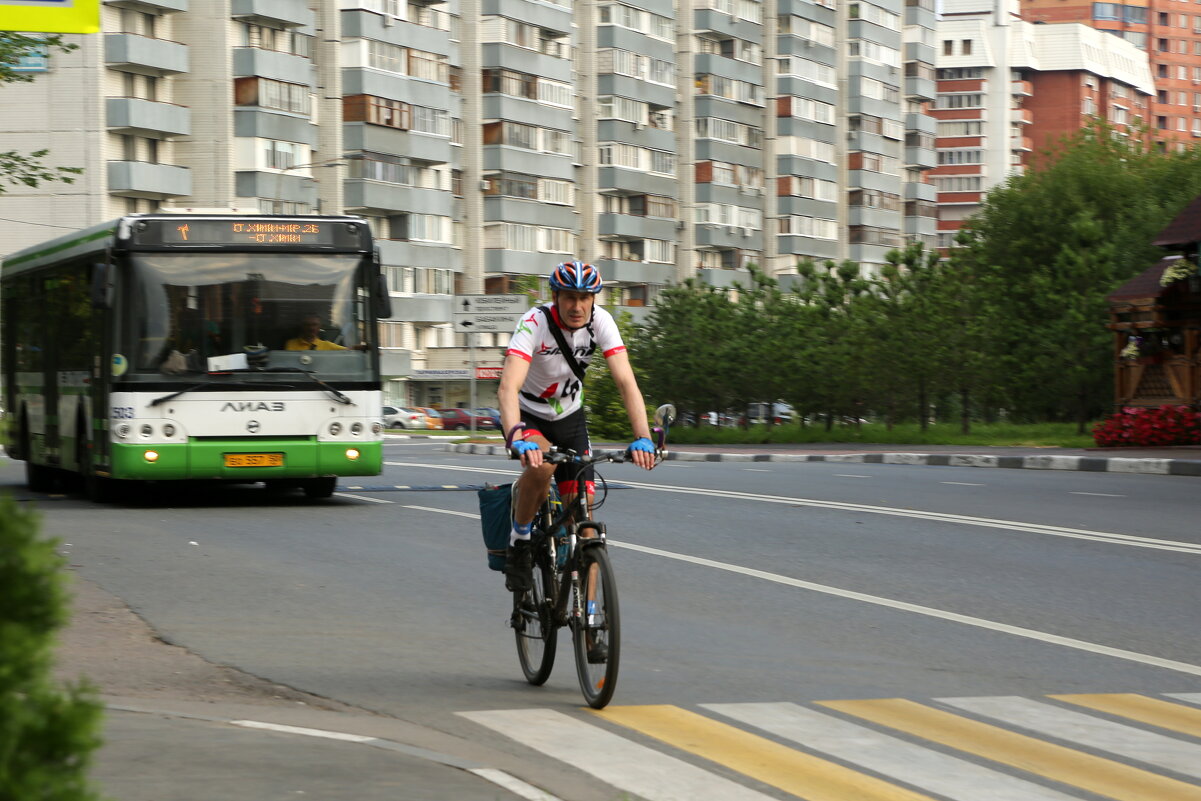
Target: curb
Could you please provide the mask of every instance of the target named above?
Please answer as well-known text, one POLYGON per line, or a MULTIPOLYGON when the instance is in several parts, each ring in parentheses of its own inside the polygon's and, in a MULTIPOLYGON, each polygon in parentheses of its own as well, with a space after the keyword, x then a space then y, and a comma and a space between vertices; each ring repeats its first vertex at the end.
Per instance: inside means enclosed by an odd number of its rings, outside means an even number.
MULTIPOLYGON (((1058 470, 1156 475, 1201 476, 1201 460, 1149 458, 1072 456, 1068 455, 987 455, 908 453, 806 454, 768 453, 702 453, 670 450, 664 457, 668 460, 691 462, 822 462, 1021 469, 1058 470)), ((503 446, 465 443, 447 445, 445 449, 453 452, 500 456, 508 453, 503 446)))
POLYGON ((108 710, 222 724, 243 728, 360 744, 395 752, 473 774, 522 798, 532 801, 561 801, 558 798, 502 770, 491 768, 477 762, 379 737, 325 729, 320 729, 245 719, 237 719, 115 703, 105 703, 108 710))

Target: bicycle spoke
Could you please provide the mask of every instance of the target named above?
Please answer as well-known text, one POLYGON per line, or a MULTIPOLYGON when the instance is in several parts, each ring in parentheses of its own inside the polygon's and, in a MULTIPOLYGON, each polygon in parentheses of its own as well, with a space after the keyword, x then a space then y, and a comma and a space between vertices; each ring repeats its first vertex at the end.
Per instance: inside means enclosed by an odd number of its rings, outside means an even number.
POLYGON ((593 546, 585 549, 580 557, 579 582, 580 601, 585 614, 574 625, 573 640, 578 678, 587 703, 598 710, 609 703, 615 690, 620 656, 620 622, 616 587, 608 554, 604 547, 593 546))

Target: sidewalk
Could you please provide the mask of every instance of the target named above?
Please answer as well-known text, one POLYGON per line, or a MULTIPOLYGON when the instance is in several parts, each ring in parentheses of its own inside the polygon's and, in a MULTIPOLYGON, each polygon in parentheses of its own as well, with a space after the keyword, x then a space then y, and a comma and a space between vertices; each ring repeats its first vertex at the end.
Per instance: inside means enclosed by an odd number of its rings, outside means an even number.
MULTIPOLYGON (((666 459, 684 461, 821 462, 861 463, 1089 471, 1191 476, 1201 476, 1201 446, 1180 446, 1156 448, 1089 448, 893 445, 846 443, 825 443, 742 445, 674 445, 670 444, 666 459)), ((447 444, 448 449, 457 452, 497 455, 505 453, 502 445, 474 443, 447 444)))

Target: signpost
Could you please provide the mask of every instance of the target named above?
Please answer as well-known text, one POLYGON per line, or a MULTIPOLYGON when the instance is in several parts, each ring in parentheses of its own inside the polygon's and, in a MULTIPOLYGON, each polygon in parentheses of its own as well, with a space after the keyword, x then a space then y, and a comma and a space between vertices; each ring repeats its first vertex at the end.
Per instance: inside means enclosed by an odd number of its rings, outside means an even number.
POLYGON ((476 393, 476 380, 479 372, 475 366, 474 333, 512 332, 523 314, 528 311, 529 301, 526 295, 484 295, 457 295, 452 300, 454 331, 467 334, 471 367, 470 394, 471 432, 475 431, 474 418, 477 400, 476 393))

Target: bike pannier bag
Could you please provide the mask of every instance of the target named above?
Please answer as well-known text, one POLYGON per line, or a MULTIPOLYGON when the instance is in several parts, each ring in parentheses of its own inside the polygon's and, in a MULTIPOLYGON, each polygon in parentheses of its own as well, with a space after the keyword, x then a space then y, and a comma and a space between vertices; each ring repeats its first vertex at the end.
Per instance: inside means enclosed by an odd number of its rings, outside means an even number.
POLYGON ((497 571, 504 570, 512 525, 511 520, 511 483, 497 487, 487 486, 477 492, 479 501, 483 539, 487 550, 488 568, 497 571))

